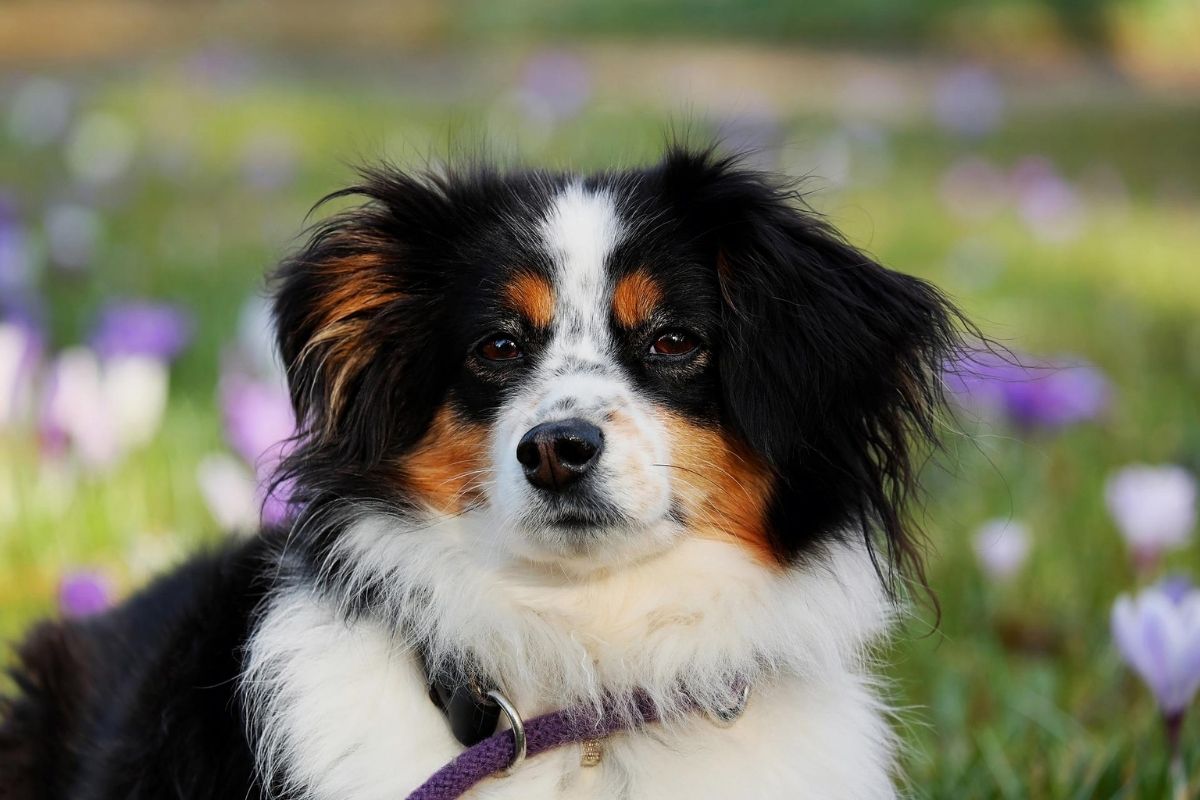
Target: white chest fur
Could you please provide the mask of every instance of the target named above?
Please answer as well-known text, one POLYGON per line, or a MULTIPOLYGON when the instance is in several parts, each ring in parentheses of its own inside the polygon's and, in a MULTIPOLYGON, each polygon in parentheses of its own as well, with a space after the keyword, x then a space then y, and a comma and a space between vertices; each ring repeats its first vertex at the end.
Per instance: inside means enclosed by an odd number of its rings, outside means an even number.
MULTIPOLYGON (((891 798, 892 739, 882 710, 861 670, 862 649, 886 623, 887 606, 864 554, 846 548, 824 563, 780 577, 741 562, 738 548, 716 542, 684 542, 660 558, 596 582, 533 583, 477 565, 481 573, 468 575, 445 548, 456 536, 434 539, 425 531, 385 536, 405 549, 436 545, 438 560, 423 562, 418 573, 397 566, 389 576, 423 583, 445 581, 456 591, 423 593, 427 627, 462 619, 476 603, 474 623, 444 634, 434 645, 504 653, 487 666, 527 717, 615 688, 636 685, 666 694, 681 681, 703 696, 706 681, 723 681, 730 671, 753 676, 754 690, 745 714, 730 728, 719 728, 699 713, 667 726, 656 725, 607 738, 601 765, 582 768, 577 745, 530 759, 511 777, 490 779, 473 791, 471 798, 891 798)), ((314 800, 399 800, 462 750, 429 697, 410 647, 388 627, 364 617, 349 623, 329 601, 304 590, 292 590, 274 599, 251 643, 244 688, 257 717, 261 767, 314 800)), ((382 527, 362 535, 377 543, 382 527)), ((389 609, 401 619, 414 610, 389 609)), ((386 563, 415 565, 412 558, 386 563)))

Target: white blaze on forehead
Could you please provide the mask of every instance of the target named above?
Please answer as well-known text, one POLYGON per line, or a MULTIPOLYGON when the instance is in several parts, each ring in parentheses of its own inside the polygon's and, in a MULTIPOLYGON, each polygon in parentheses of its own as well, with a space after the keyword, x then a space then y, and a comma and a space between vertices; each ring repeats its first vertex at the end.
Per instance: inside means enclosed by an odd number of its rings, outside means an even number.
POLYGON ((557 355, 572 355, 595 358, 607 351, 607 285, 605 263, 622 236, 622 227, 612 196, 604 191, 589 191, 579 184, 572 184, 564 189, 554 200, 542 225, 542 236, 555 267, 556 325, 555 345, 551 350, 557 355))

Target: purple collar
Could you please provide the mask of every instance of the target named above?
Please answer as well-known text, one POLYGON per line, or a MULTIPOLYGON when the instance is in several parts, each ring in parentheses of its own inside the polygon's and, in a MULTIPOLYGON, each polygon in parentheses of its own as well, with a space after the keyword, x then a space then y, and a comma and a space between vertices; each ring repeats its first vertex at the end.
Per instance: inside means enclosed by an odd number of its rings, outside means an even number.
MULTIPOLYGON (((524 722, 503 694, 494 691, 487 694, 509 718, 511 729, 498 732, 472 745, 435 773, 409 796, 407 800, 453 800, 487 777, 516 767, 522 760, 565 745, 602 738, 617 731, 630 729, 658 721, 658 711, 645 695, 637 694, 627 708, 610 703, 598 712, 591 706, 556 711, 524 722)), ((724 712, 712 714, 715 723, 723 725, 732 724, 744 710, 749 696, 749 685, 743 682, 737 707, 724 712)), ((693 711, 700 708, 692 704, 693 711)))
POLYGON ((520 762, 517 732, 519 726, 523 727, 526 755, 531 757, 558 747, 590 739, 598 739, 616 731, 656 721, 657 713, 649 702, 639 702, 634 713, 618 714, 609 709, 598 716, 593 709, 577 708, 553 712, 522 723, 519 717, 513 720, 513 729, 498 732, 467 749, 439 770, 409 796, 407 800, 450 800, 460 797, 477 783, 494 774, 508 769, 520 762))

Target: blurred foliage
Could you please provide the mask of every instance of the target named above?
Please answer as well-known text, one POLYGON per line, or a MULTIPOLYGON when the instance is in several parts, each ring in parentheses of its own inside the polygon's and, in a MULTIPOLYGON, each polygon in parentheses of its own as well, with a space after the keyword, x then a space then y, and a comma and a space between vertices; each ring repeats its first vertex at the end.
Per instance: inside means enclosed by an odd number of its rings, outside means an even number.
POLYGON ((1139 5, 1147 0, 842 0, 836 3, 790 2, 786 0, 611 0, 601 3, 573 0, 516 0, 504 3, 468 0, 462 18, 465 31, 493 36, 499 33, 588 36, 699 36, 717 38, 748 38, 771 41, 800 41, 819 45, 867 43, 911 46, 941 36, 952 18, 979 19, 1012 12, 1054 20, 1064 34, 1090 46, 1105 44, 1110 9, 1119 5, 1139 5))

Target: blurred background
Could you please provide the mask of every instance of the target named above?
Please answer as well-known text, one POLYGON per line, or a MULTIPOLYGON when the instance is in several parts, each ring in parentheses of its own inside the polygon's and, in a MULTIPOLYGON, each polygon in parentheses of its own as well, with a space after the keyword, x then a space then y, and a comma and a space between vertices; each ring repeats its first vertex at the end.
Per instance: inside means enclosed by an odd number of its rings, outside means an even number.
MULTIPOLYGON (((946 378, 962 413, 947 425, 947 452, 924 471, 929 500, 919 513, 932 544, 930 577, 943 614, 920 608, 884 655, 915 798, 1166 797, 1172 780, 1161 712, 1176 720, 1200 679, 1200 651, 1181 622, 1158 650, 1112 606, 1119 596, 1196 578, 1195 480, 1200 454, 1200 6, 1193 0, 850 0, 824 4, 766 0, 630 0, 163 2, 0 0, 0 636, 10 641, 42 614, 83 615, 100 610, 199 546, 283 511, 258 488, 292 422, 267 339, 262 274, 296 244, 314 201, 353 180, 353 164, 385 159, 418 168, 483 148, 507 162, 578 168, 635 164, 653 159, 673 131, 751 151, 752 164, 802 177, 811 203, 888 266, 933 279, 1027 366, 983 360, 946 378)), ((1176 777, 1200 759, 1200 724, 1184 718, 1176 777)))

